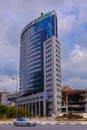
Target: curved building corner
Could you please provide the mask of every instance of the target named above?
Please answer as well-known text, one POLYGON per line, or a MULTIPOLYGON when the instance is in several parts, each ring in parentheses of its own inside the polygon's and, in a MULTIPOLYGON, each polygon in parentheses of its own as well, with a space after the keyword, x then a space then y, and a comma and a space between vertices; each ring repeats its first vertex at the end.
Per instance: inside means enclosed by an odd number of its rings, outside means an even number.
POLYGON ((39 115, 43 116, 46 112, 46 116, 47 115, 57 114, 61 112, 61 57, 60 44, 58 40, 57 25, 57 16, 55 11, 51 11, 51 12, 46 13, 37 18, 32 21, 22 30, 20 38, 20 69, 19 76, 20 74, 19 86, 20 84, 19 91, 20 97, 18 101, 18 105, 20 106, 27 107, 30 111, 31 114, 39 115))

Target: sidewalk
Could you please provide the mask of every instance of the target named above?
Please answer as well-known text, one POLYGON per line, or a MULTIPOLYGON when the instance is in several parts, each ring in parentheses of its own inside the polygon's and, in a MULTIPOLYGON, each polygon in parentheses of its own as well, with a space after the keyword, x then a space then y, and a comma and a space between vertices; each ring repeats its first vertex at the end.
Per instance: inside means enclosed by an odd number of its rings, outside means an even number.
MULTIPOLYGON (((49 124, 52 125, 87 125, 87 121, 62 121, 48 120, 36 119, 32 119, 32 120, 36 121, 37 124, 45 125, 49 124)), ((12 125, 13 124, 13 120, 10 120, 6 121, 0 121, 0 125, 12 125)))
POLYGON ((10 120, 6 121, 0 121, 0 125, 4 124, 3 125, 9 124, 7 125, 12 125, 13 123, 13 121, 8 121, 10 120))

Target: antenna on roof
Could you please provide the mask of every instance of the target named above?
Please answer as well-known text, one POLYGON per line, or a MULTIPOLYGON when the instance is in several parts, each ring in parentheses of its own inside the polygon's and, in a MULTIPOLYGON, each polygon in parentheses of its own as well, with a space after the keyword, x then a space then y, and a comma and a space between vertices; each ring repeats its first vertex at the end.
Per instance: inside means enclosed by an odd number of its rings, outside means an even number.
POLYGON ((41 17, 43 14, 43 12, 41 12, 41 17))

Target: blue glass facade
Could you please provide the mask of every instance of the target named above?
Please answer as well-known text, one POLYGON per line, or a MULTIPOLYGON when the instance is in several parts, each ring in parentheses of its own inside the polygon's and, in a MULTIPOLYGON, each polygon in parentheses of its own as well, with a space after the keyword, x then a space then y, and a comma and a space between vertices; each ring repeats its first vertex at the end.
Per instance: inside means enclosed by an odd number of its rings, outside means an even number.
POLYGON ((48 38, 52 36, 56 36, 57 38, 57 19, 55 11, 51 11, 53 12, 50 12, 37 18, 27 25, 23 30, 21 34, 20 41, 20 94, 23 95, 35 93, 44 91, 44 82, 43 61, 44 63, 43 58, 43 42, 48 39, 48 38))

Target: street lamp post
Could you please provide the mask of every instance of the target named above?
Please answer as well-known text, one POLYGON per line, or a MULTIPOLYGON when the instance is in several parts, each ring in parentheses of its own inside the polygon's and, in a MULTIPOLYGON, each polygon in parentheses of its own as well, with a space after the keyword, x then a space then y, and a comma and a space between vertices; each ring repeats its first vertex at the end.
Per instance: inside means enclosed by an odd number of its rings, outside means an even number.
POLYGON ((16 91, 17 95, 16 100, 16 118, 18 118, 18 79, 14 77, 11 79, 16 81, 16 91))

